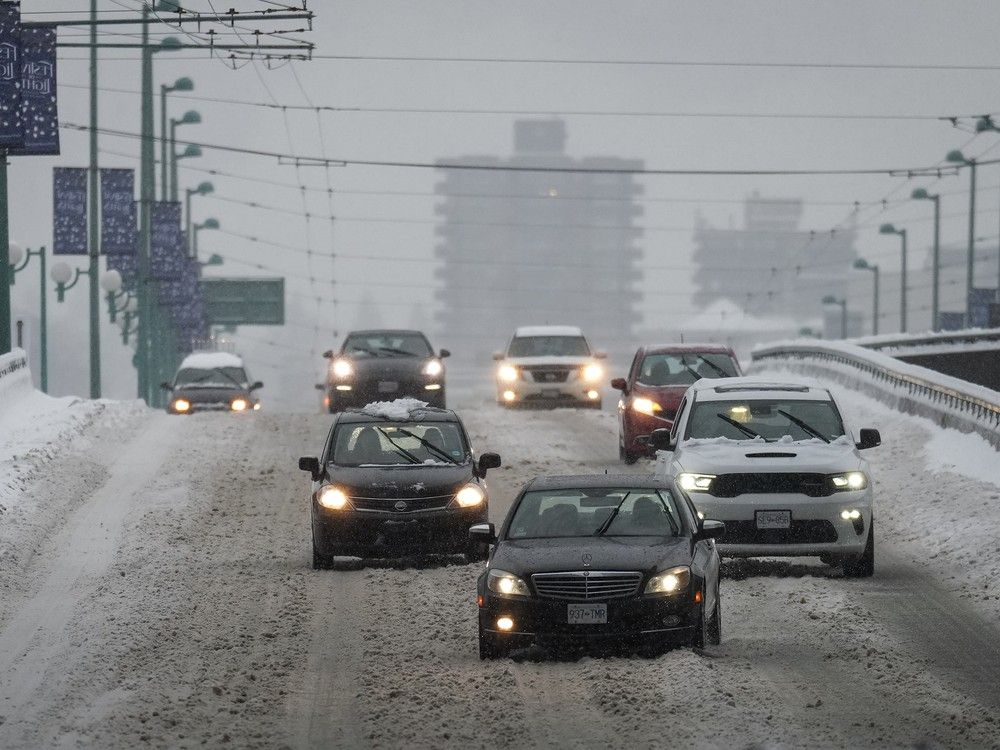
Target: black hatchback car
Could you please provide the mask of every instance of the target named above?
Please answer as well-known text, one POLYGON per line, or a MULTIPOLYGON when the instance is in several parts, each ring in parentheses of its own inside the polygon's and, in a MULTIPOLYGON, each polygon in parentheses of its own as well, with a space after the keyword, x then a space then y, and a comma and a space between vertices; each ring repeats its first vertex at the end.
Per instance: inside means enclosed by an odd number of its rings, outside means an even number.
POLYGON ((241 357, 227 352, 196 352, 185 357, 172 381, 162 383, 161 388, 171 393, 165 406, 169 414, 191 414, 197 411, 220 411, 243 412, 260 410, 260 402, 255 392, 264 387, 260 381, 251 381, 241 357))
POLYGON ((667 478, 650 475, 589 475, 536 478, 525 486, 511 508, 498 535, 490 523, 472 527, 469 538, 494 544, 486 571, 478 578, 479 648, 481 659, 504 657, 512 650, 536 643, 542 646, 573 646, 626 643, 653 654, 670 645, 689 644, 698 647, 721 642, 721 612, 719 592, 720 563, 714 540, 725 532, 719 521, 700 521, 690 499, 667 478))
POLYGON ((443 349, 436 355, 424 334, 414 330, 368 330, 351 332, 346 337, 339 352, 327 351, 323 356, 330 360, 325 386, 325 402, 329 413, 335 413, 347 408, 362 406, 375 401, 410 397, 419 399, 439 408, 446 407, 445 370, 442 360, 450 356, 450 352, 443 349))
POLYGON ((299 468, 310 472, 313 480, 311 508, 314 569, 327 568, 337 555, 384 556, 399 553, 464 553, 470 561, 485 559, 488 548, 481 540, 469 538, 469 525, 487 521, 488 490, 484 480, 488 469, 501 466, 500 456, 486 452, 476 460, 463 425, 455 413, 407 400, 383 402, 338 413, 330 430, 321 457, 300 457, 299 468))

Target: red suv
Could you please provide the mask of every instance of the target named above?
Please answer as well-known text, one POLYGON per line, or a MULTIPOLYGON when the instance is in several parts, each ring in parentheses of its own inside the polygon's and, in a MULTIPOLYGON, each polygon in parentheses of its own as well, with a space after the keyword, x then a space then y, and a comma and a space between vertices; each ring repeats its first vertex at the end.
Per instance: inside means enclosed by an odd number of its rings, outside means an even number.
POLYGON ((675 344, 641 347, 636 353, 627 378, 616 378, 611 381, 612 387, 623 392, 618 404, 619 426, 619 456, 624 462, 632 464, 641 456, 653 456, 656 450, 637 438, 648 435, 656 428, 670 428, 682 397, 692 383, 702 378, 715 378, 741 376, 742 372, 732 349, 728 347, 708 344, 675 344))

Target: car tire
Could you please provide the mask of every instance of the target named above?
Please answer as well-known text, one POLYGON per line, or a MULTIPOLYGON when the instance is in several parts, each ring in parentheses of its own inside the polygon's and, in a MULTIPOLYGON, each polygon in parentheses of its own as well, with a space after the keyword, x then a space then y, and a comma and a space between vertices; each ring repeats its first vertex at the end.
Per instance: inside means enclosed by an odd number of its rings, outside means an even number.
POLYGON ((333 566, 333 557, 321 554, 314 547, 313 550, 313 565, 312 563, 313 570, 330 570, 333 566))
POLYGON ((869 526, 867 541, 864 551, 860 557, 851 561, 844 561, 843 570, 845 577, 858 578, 863 578, 872 577, 874 573, 874 520, 869 526))
POLYGON ((491 660, 505 658, 509 655, 510 651, 509 646, 501 641, 498 637, 493 634, 484 632, 481 625, 479 627, 479 656, 480 660, 491 660))
POLYGON ((721 614, 721 599, 717 592, 716 599, 711 620, 707 626, 707 630, 708 644, 717 646, 721 644, 722 627, 721 614))
POLYGON ((628 465, 635 464, 639 458, 638 454, 628 450, 620 443, 619 448, 619 459, 624 463, 628 465))
POLYGON ((706 614, 704 608, 704 604, 702 604, 692 640, 692 646, 697 649, 704 649, 710 641, 708 630, 708 622, 706 619, 706 614))

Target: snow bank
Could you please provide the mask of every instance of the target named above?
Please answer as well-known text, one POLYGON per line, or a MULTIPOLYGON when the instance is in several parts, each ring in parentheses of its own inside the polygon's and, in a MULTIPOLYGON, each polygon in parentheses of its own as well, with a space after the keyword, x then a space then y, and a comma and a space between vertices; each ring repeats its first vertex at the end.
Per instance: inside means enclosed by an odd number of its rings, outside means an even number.
POLYGON ((388 402, 372 402, 365 406, 362 411, 367 415, 394 420, 405 420, 409 418, 410 412, 427 407, 427 403, 414 398, 403 398, 388 402))
POLYGON ((1 414, 6 404, 16 401, 33 390, 31 375, 25 351, 21 349, 15 349, 9 353, 0 355, 0 412, 1 414))

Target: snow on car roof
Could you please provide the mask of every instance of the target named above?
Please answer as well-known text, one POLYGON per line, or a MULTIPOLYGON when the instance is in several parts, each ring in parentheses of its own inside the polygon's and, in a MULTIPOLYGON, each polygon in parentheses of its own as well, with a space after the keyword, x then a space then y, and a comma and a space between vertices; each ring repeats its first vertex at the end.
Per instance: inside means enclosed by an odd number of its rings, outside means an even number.
POLYGON ((715 343, 669 343, 665 344, 659 344, 645 345, 643 348, 646 354, 680 352, 731 353, 731 348, 727 345, 715 343))
POLYGON ((805 400, 827 400, 831 398, 829 391, 815 379, 790 377, 779 380, 772 380, 755 377, 734 377, 732 378, 703 379, 692 385, 691 390, 696 392, 698 401, 715 401, 730 400, 734 398, 751 399, 765 399, 783 395, 805 400))
POLYGON ((583 336, 582 328, 573 326, 526 326, 516 328, 514 336, 519 337, 542 336, 583 336))
POLYGON ((189 355, 182 361, 181 368, 213 369, 223 367, 244 367, 243 360, 238 356, 234 354, 226 352, 198 352, 189 355))

